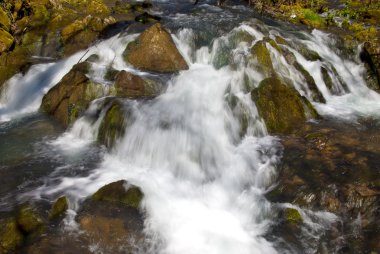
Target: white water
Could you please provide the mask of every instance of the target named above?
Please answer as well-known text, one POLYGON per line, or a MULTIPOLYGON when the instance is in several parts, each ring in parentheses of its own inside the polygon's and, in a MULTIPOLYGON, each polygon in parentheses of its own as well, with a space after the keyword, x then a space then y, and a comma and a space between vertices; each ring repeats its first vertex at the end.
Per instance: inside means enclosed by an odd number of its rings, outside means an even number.
MULTIPOLYGON (((240 28, 255 37, 252 43, 240 43, 234 51, 234 61, 239 61, 236 69, 226 66, 217 70, 211 65, 218 49, 217 40, 211 50, 205 48, 197 49, 191 48, 192 30, 182 29, 174 39, 190 66, 189 70, 181 72, 171 80, 167 91, 149 103, 135 102, 133 109, 136 119, 128 128, 125 135, 114 151, 106 155, 103 163, 87 177, 63 177, 59 185, 42 187, 34 193, 48 195, 64 191, 76 199, 83 199, 95 192, 99 187, 114 181, 125 179, 141 188, 145 195, 142 207, 146 212, 145 232, 153 241, 153 253, 177 254, 222 253, 277 253, 275 246, 263 237, 272 223, 272 206, 263 196, 274 181, 276 174, 275 166, 280 158, 281 149, 277 139, 267 135, 265 126, 258 116, 256 108, 248 92, 244 90, 244 80, 247 75, 253 89, 261 81, 262 75, 248 64, 250 47, 266 35, 244 23, 240 28), (237 117, 242 111, 248 112, 250 117, 247 134, 242 139, 239 135, 240 124, 237 117), (228 96, 232 94, 238 98, 240 107, 231 110, 228 104, 228 96)), ((322 58, 333 66, 348 85, 351 92, 342 96, 329 95, 319 72, 321 62, 309 62, 296 53, 297 60, 310 72, 327 101, 326 105, 313 102, 320 113, 350 119, 371 114, 377 116, 380 108, 378 95, 367 88, 361 76, 362 69, 360 65, 340 59, 321 39, 326 35, 314 32, 307 41, 300 42, 319 52, 322 58)), ((127 36, 108 40, 91 49, 91 53, 100 54, 100 61, 94 64, 91 78, 101 82, 106 68, 111 65, 116 69, 126 69, 142 75, 124 63, 121 54, 127 42, 136 36, 127 36)), ((80 149, 94 140, 99 121, 92 125, 84 118, 80 118, 69 131, 53 143, 68 150, 80 149)), ((30 72, 24 77, 16 77, 20 84, 28 84, 28 74, 33 78, 48 71, 49 75, 55 82, 76 63, 82 52, 64 61, 66 67, 58 72, 48 68, 56 65, 44 65, 42 69, 30 72)), ((23 94, 23 86, 14 85, 21 90, 10 92, 12 99, 2 100, 8 118, 16 109, 16 103, 23 94)), ((52 86, 54 82, 48 82, 39 89, 32 103, 23 108, 27 113, 38 109, 44 90, 52 86)), ((288 66, 284 72, 279 72, 301 83, 298 72, 288 66)), ((276 55, 275 49, 268 46, 271 50, 273 61, 282 61, 276 66, 286 66, 285 61, 276 55)), ((319 228, 309 219, 305 222, 312 228, 319 228)), ((329 222, 335 219, 323 214, 329 222)), ((296 87, 302 93, 301 85, 296 87)), ((301 213, 307 219, 307 214, 301 213)))

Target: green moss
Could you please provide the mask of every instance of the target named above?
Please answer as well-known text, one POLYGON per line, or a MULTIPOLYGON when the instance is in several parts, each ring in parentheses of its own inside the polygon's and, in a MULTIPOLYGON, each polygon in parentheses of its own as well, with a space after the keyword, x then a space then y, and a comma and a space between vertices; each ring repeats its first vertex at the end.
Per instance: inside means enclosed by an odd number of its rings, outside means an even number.
POLYGON ((126 181, 122 180, 117 182, 111 183, 102 187, 92 196, 92 200, 97 201, 104 201, 114 203, 119 203, 129 207, 135 208, 139 208, 141 201, 143 198, 143 194, 139 188, 134 186, 128 186, 126 181), (125 185, 129 188, 126 190, 125 185))
POLYGON ((68 208, 68 201, 67 197, 63 196, 62 196, 54 203, 50 211, 49 212, 49 219, 52 220, 60 217, 65 214, 65 213, 68 208))
POLYGON ((50 13, 45 4, 38 2, 33 2, 35 3, 31 3, 32 10, 32 14, 31 18, 30 23, 31 26, 36 27, 42 26, 47 24, 50 18, 50 13))
POLYGON ((33 208, 27 205, 23 206, 22 206, 18 212, 17 218, 17 222, 20 228, 24 233, 29 234, 33 233, 37 231, 41 231, 43 229, 44 223, 42 218, 35 212, 33 208))
POLYGON ((300 19, 301 23, 302 23, 311 27, 317 28, 321 28, 325 26, 325 22, 324 19, 312 10, 310 9, 304 9, 302 13, 302 15, 300 19))
POLYGON ((1 227, 0 232, 0 253, 10 253, 14 251, 17 247, 21 245, 24 239, 24 237, 22 233, 19 229, 17 223, 15 219, 9 219, 0 223, 1 227))
POLYGON ((303 220, 301 215, 297 209, 291 208, 286 208, 285 211, 285 218, 287 221, 288 222, 294 224, 298 224, 302 223, 303 220))
POLYGON ((10 26, 11 24, 10 20, 6 12, 1 8, 0 9, 0 29, 1 27, 5 30, 8 31, 10 30, 10 26))

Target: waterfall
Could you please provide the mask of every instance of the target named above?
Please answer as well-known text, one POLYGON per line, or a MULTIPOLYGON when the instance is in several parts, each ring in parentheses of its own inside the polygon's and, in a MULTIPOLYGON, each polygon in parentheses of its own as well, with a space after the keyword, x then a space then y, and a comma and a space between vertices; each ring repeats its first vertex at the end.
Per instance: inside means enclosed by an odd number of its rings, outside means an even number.
MULTIPOLYGON (((259 116, 255 104, 250 95, 250 90, 258 86, 264 75, 258 68, 253 67, 250 52, 251 47, 265 38, 275 39, 281 33, 274 28, 264 26, 255 20, 241 25, 220 38, 214 39, 211 46, 195 47, 193 41, 195 32, 190 29, 181 29, 173 38, 190 67, 188 71, 182 71, 168 82, 166 92, 148 102, 137 101, 132 109, 135 117, 116 147, 106 155, 101 165, 88 176, 74 177, 62 177, 60 184, 39 189, 39 194, 65 191, 72 196, 84 198, 105 184, 122 179, 140 187, 145 195, 142 206, 146 213, 145 224, 145 233, 153 241, 154 253, 174 254, 277 253, 276 246, 263 237, 273 222, 272 204, 263 197, 274 182, 277 173, 276 166, 281 157, 282 149, 278 138, 268 135, 265 124, 259 116), (240 133, 242 125, 239 118, 243 114, 248 115, 246 133, 240 133), (233 109, 230 105, 230 98, 236 99, 238 106, 233 109), (227 57, 219 55, 225 51, 233 53, 227 57), (241 33, 252 39, 240 40, 241 33)), ((332 39, 322 32, 315 31, 300 39, 292 35, 285 38, 317 52, 321 58, 317 60, 308 60, 291 44, 277 48, 266 42, 276 73, 285 80, 292 80, 294 87, 301 94, 309 98, 320 114, 350 119, 370 114, 376 116, 380 114, 379 95, 367 88, 362 77, 363 66, 350 60, 343 60, 331 47, 332 39), (300 72, 284 59, 281 48, 293 53, 297 61, 313 78, 326 103, 315 101, 312 97, 313 91, 306 85, 300 72), (322 65, 326 68, 339 93, 332 94, 320 73, 322 65)), ((17 75, 9 81, 9 89, 1 98, 1 121, 16 114, 37 111, 43 95, 83 56, 82 52, 58 63, 34 66, 25 76, 17 75), (24 101, 26 95, 31 97, 24 101)), ((93 64, 90 78, 102 83, 105 71, 110 65, 117 70, 126 69, 140 75, 146 75, 125 64, 121 56, 126 43, 138 35, 118 35, 91 48, 88 55, 99 54, 99 60, 93 64)), ((71 150, 76 143, 81 147, 95 140, 101 117, 95 121, 85 115, 76 122, 69 131, 54 143, 71 150)), ((99 109, 96 102, 91 105, 87 114, 99 109)))

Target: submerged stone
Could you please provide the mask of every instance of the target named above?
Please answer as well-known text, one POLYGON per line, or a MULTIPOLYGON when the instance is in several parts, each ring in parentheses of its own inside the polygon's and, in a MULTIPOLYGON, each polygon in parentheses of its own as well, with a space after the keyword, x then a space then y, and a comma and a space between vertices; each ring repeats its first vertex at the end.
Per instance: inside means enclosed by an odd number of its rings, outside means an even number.
POLYGON ((188 65, 178 50, 170 34, 161 24, 157 23, 144 31, 135 41, 129 43, 124 53, 125 60, 141 70, 166 73, 174 72, 188 69, 188 65))
POLYGON ((123 110, 123 104, 114 99, 109 107, 100 125, 97 139, 99 143, 104 145, 109 149, 113 147, 118 139, 124 135, 126 126, 129 119, 127 118, 130 116, 129 112, 123 110))
POLYGON ((65 196, 63 196, 56 200, 56 201, 49 212, 49 219, 51 220, 56 219, 64 215, 68 208, 68 198, 65 196))
POLYGON ((97 201, 103 201, 122 204, 128 207, 138 209, 143 198, 143 194, 139 188, 135 186, 129 184, 123 180, 119 180, 121 181, 114 182, 104 186, 97 191, 92 197, 92 200, 97 201))
POLYGON ((256 104, 260 116, 263 118, 270 133, 290 133, 295 131, 304 124, 308 117, 308 113, 312 117, 316 112, 310 103, 305 104, 304 102, 307 98, 302 98, 297 91, 287 86, 280 80, 274 77, 265 79, 261 82, 258 88, 254 89, 251 93, 252 98, 256 104))

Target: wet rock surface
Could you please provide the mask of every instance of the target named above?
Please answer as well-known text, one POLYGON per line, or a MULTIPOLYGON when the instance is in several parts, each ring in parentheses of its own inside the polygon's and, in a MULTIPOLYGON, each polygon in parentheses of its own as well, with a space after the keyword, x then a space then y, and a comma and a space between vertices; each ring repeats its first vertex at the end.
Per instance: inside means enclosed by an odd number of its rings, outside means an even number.
POLYGON ((325 120, 315 124, 309 124, 295 135, 283 136, 284 154, 282 161, 277 187, 267 195, 270 201, 283 203, 287 202, 305 209, 316 211, 328 211, 340 217, 339 222, 335 227, 342 233, 329 235, 331 241, 337 243, 336 250, 339 253, 379 252, 378 240, 380 236, 380 229, 377 222, 380 210, 380 189, 379 185, 380 177, 379 163, 380 151, 377 145, 380 139, 376 124, 373 126, 367 125, 364 130, 351 125, 346 125, 329 120, 325 120), (340 240, 334 238, 341 234, 344 236, 340 240))

